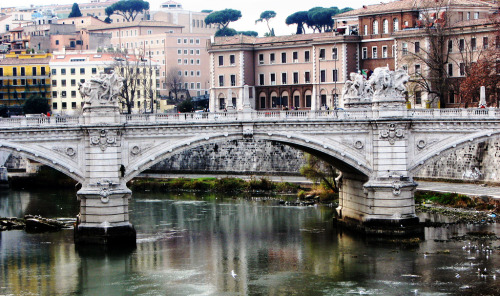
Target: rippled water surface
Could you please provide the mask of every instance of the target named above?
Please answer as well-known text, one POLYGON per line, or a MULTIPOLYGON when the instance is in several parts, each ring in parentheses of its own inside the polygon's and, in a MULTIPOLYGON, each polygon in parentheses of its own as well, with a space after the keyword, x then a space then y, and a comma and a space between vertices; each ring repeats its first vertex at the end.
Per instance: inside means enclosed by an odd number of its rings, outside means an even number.
MULTIPOLYGON (((0 295, 500 295, 500 240, 449 240, 473 231, 491 231, 500 236, 499 226, 450 225, 446 227, 425 229, 425 240, 413 245, 390 244, 363 238, 340 230, 332 223, 333 209, 328 207, 286 207, 276 205, 272 202, 251 201, 207 195, 203 196, 134 193, 131 203, 131 219, 138 233, 137 249, 104 250, 97 248, 75 248, 72 229, 54 233, 30 234, 20 231, 0 231, 0 295)), ((0 191, 0 216, 14 216, 21 217, 25 214, 38 214, 48 217, 74 217, 79 212, 74 191, 48 192, 0 191)))

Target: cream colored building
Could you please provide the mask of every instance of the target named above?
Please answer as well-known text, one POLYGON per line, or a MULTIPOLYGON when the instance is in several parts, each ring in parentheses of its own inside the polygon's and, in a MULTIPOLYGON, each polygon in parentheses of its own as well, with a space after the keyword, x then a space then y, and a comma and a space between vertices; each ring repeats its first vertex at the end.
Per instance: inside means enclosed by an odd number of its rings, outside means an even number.
MULTIPOLYGON (((148 60, 144 61, 138 60, 135 56, 110 53, 90 52, 81 53, 73 52, 68 53, 60 52, 54 54, 50 62, 52 95, 51 106, 54 115, 67 115, 71 116, 80 114, 84 103, 78 90, 79 84, 89 80, 94 75, 115 71, 122 76, 129 77, 138 83, 133 86, 134 98, 132 102, 132 113, 145 113, 158 112, 157 97, 157 92, 156 90, 158 82, 156 79, 157 69, 157 62, 148 60), (127 76, 126 72, 133 72, 132 75, 127 76), (151 68, 151 76, 147 75, 151 68)), ((122 104, 122 112, 127 112, 126 106, 122 104)))

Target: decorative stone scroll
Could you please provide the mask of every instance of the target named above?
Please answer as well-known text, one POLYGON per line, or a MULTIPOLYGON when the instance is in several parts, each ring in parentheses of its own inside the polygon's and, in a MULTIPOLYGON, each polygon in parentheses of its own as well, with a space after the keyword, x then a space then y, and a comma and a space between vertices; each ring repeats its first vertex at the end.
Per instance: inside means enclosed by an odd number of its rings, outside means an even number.
POLYGON ((118 146, 119 131, 110 131, 103 129, 102 130, 93 132, 89 132, 91 146, 99 146, 102 151, 105 151, 108 147, 117 146, 118 146))
POLYGON ((109 74, 101 73, 98 75, 94 75, 90 80, 83 83, 79 83, 79 89, 80 93, 86 104, 90 104, 97 103, 104 105, 108 105, 116 103, 119 95, 123 86, 124 78, 119 76, 113 72, 114 73, 109 74))
POLYGON ((380 138, 388 140, 391 145, 395 145, 394 144, 397 139, 401 139, 404 138, 404 129, 396 127, 396 125, 394 124, 390 124, 387 128, 380 131, 380 138))

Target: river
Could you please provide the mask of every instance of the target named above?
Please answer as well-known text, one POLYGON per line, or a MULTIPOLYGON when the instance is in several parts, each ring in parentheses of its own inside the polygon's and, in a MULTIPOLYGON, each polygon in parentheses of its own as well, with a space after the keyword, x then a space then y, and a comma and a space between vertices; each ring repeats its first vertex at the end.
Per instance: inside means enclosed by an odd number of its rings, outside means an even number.
MULTIPOLYGON (((426 228, 425 239, 411 245, 382 242, 375 239, 368 239, 338 229, 332 221, 333 211, 332 207, 296 207, 280 206, 272 201, 260 201, 211 195, 134 193, 130 206, 131 220, 137 231, 137 247, 132 250, 121 249, 105 250, 93 247, 74 247, 72 230, 37 234, 18 230, 0 232, 0 295, 500 295, 500 240, 449 240, 472 231, 488 231, 500 236, 500 228, 497 224, 483 225, 449 225, 444 227, 426 228)), ((47 217, 75 217, 79 210, 74 191, 22 191, 0 190, 0 216, 21 217, 25 214, 38 214, 47 217)))

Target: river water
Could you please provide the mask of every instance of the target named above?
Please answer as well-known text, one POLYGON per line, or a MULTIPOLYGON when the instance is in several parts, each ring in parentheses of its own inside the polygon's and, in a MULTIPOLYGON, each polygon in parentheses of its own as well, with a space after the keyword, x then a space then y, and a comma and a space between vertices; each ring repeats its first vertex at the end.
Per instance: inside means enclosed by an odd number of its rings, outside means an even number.
MULTIPOLYGON (((0 295, 500 295, 500 240, 449 240, 472 231, 491 231, 500 237, 500 227, 496 225, 452 225, 436 228, 425 228, 425 239, 413 245, 404 245, 363 238, 338 229, 332 222, 333 209, 329 207, 294 207, 280 206, 270 201, 257 201, 211 195, 134 193, 131 203, 131 220, 137 231, 137 247, 133 250, 104 250, 94 247, 76 248, 73 242, 73 230, 50 233, 34 234, 21 231, 0 231, 0 295), (468 248, 469 242, 478 249, 468 248), (487 274, 479 276, 478 269, 487 274), (493 247, 492 253, 485 250, 493 247)), ((74 191, 36 192, 6 190, 0 192, 0 215, 21 217, 25 214, 38 214, 48 217, 75 217, 79 210, 74 191)))

